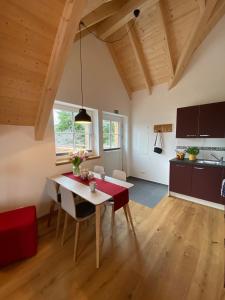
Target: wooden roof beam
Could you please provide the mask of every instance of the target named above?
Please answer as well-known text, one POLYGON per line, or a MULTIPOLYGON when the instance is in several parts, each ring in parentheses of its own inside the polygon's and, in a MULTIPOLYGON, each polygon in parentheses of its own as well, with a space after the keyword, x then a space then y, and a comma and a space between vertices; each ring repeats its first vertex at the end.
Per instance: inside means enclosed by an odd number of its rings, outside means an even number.
POLYGON ((150 94, 151 92, 152 82, 150 76, 146 61, 141 44, 137 35, 136 30, 135 30, 133 21, 130 21, 127 25, 127 29, 129 38, 138 64, 140 68, 142 75, 143 75, 146 87, 148 90, 150 94))
MULTIPOLYGON (((82 21, 84 25, 81 30, 82 32, 82 37, 86 36, 89 33, 88 30, 92 31, 96 29, 95 25, 113 15, 118 12, 118 11, 121 7, 125 1, 123 0, 117 0, 112 2, 108 2, 102 5, 95 10, 84 17, 81 21, 82 21)), ((79 29, 77 33, 76 33, 74 41, 77 41, 79 38, 79 29)))
POLYGON ((160 0, 131 0, 121 7, 121 8, 116 15, 109 18, 102 22, 101 23, 98 27, 97 32, 100 38, 105 39, 111 35, 125 25, 131 20, 134 18, 133 11, 136 9, 144 9, 148 7, 150 7, 156 4, 160 0))
POLYGON ((35 128, 35 138, 39 140, 43 139, 45 131, 49 118, 50 114, 52 110, 57 90, 63 71, 67 56, 69 50, 72 45, 75 33, 76 32, 84 9, 87 2, 87 0, 66 0, 63 12, 61 17, 53 46, 49 64, 42 91, 38 112, 36 117, 35 128))
POLYGON ((82 17, 82 22, 83 22, 85 26, 82 30, 85 30, 85 28, 88 28, 112 16, 116 13, 118 12, 124 2, 125 1, 118 0, 120 1, 116 0, 118 1, 108 2, 99 7, 95 10, 87 15, 83 18, 82 17))
POLYGON ((219 0, 209 0, 211 1, 207 1, 206 6, 204 10, 205 11, 200 14, 199 19, 198 19, 194 28, 185 44, 185 45, 180 57, 176 68, 174 77, 170 84, 170 88, 174 87, 180 79, 186 67, 191 59, 192 55, 194 51, 197 47, 199 43, 199 41, 204 33, 204 29, 207 25, 207 23, 218 1, 219 0))
POLYGON ((175 65, 172 53, 172 51, 169 38, 169 34, 167 28, 166 16, 163 5, 162 0, 160 0, 158 6, 159 17, 161 25, 162 31, 163 31, 164 39, 166 54, 168 58, 168 62, 170 70, 170 74, 171 80, 173 79, 175 70, 175 65))
MULTIPOLYGON (((83 38, 92 32, 93 33, 97 32, 96 31, 96 25, 94 25, 90 27, 81 31, 82 35, 82 39, 83 38)), ((80 39, 80 35, 79 33, 81 32, 77 32, 75 38, 74 37, 74 42, 78 41, 80 39)))
POLYGON ((90 13, 99 7, 104 4, 113 1, 111 0, 86 0, 87 2, 87 3, 84 10, 83 10, 82 14, 82 18, 90 13))
POLYGON ((130 99, 132 98, 132 91, 129 85, 129 83, 125 75, 121 65, 118 59, 114 49, 113 45, 109 43, 107 43, 107 46, 112 58, 118 72, 125 88, 130 99))

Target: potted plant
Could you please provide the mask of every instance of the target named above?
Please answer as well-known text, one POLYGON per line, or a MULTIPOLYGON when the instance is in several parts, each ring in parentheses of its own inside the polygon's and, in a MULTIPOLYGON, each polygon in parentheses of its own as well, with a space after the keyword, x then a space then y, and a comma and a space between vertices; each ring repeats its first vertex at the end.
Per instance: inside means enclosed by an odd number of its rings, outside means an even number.
POLYGON ((188 147, 186 151, 189 155, 189 160, 196 160, 196 157, 199 153, 199 148, 197 147, 188 147))

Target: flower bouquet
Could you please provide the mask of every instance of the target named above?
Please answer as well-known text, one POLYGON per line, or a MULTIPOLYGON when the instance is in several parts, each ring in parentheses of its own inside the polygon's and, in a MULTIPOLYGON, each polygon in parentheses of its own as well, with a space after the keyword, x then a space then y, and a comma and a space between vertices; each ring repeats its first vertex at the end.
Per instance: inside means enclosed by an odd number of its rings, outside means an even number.
POLYGON ((78 176, 80 175, 80 164, 85 161, 88 157, 88 152, 84 150, 79 150, 81 151, 74 152, 71 156, 71 161, 73 165, 73 175, 78 176))

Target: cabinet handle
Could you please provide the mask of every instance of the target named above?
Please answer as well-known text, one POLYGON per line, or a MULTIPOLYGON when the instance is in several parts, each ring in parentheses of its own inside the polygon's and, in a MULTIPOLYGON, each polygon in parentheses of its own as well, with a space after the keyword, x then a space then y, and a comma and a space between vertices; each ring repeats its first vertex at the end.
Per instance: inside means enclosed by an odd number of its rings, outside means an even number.
POLYGON ((176 164, 176 167, 180 167, 184 168, 185 166, 184 165, 176 164))
POLYGON ((201 137, 207 137, 211 135, 208 134, 200 134, 201 137))
POLYGON ((206 168, 197 167, 194 167, 194 169, 203 170, 206 168))
POLYGON ((197 135, 193 134, 188 134, 185 136, 190 137, 195 137, 197 135))

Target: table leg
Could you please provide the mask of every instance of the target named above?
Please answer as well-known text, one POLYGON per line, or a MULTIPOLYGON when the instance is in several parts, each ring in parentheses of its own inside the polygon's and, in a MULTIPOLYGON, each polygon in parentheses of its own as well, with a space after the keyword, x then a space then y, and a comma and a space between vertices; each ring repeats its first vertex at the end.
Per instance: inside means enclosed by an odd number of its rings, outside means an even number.
POLYGON ((99 268, 100 262, 100 241, 101 225, 101 205, 97 205, 96 208, 96 268, 99 268))

